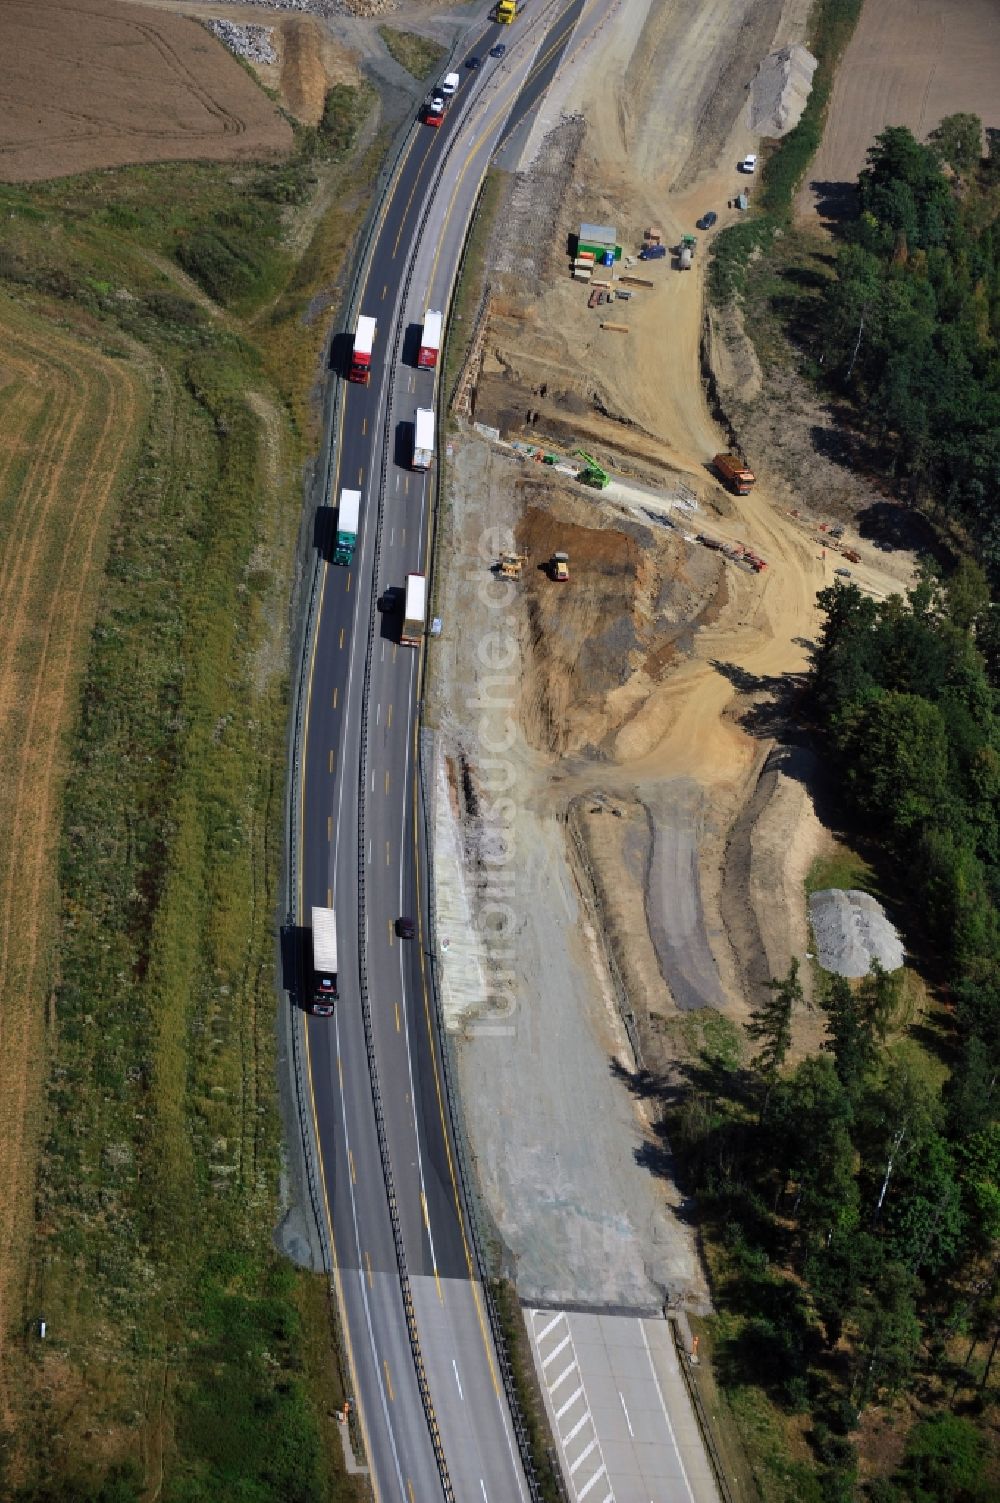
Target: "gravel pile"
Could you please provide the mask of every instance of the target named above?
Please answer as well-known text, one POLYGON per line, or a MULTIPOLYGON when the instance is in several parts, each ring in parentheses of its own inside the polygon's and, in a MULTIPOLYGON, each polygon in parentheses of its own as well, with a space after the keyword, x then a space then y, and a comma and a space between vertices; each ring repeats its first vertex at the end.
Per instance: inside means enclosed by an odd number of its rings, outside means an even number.
POLYGON ((750 101, 750 130, 757 135, 780 137, 793 129, 800 119, 808 97, 817 63, 805 47, 795 44, 768 55, 761 64, 753 83, 750 101))
POLYGON ((213 20, 208 22, 208 27, 233 53, 251 63, 261 65, 277 63, 278 55, 272 43, 274 27, 236 24, 226 20, 213 20))
POLYGON ((809 912, 818 958, 824 969, 847 977, 856 978, 868 974, 873 959, 877 959, 885 971, 893 972, 904 964, 905 952, 899 935, 876 899, 869 894, 853 890, 828 889, 811 894, 809 912))

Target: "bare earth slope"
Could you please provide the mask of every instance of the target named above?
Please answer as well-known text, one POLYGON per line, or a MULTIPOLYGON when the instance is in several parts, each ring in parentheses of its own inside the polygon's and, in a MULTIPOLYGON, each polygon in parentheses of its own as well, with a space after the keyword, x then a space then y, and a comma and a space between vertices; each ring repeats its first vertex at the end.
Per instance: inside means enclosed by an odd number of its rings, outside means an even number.
POLYGON ((244 159, 289 150, 293 141, 290 127, 233 57, 203 27, 183 17, 105 0, 6 0, 3 9, 4 60, 0 86, 0 178, 10 181, 33 181, 132 163, 193 158, 244 159))
MULTIPOLYGON (((569 274, 564 247, 581 220, 614 225, 623 248, 634 253, 651 222, 671 245, 710 207, 729 223, 738 156, 753 143, 746 124, 747 83, 768 50, 802 40, 806 8, 638 3, 595 7, 595 43, 573 42, 570 66, 522 150, 521 171, 496 231, 483 361, 472 412, 490 427, 570 453, 581 444, 641 491, 637 509, 484 445, 471 433, 458 439, 440 555, 453 561, 439 602, 446 634, 430 648, 431 669, 442 689, 441 748, 462 770, 451 838, 445 801, 438 799, 439 847, 462 850, 465 877, 439 856, 436 877, 452 915, 471 914, 441 959, 454 1027, 462 1029, 463 1098, 486 1196, 526 1297, 647 1307, 668 1294, 697 1303, 705 1294, 690 1228, 684 1224, 641 1071, 670 1072, 691 1015, 745 1017, 748 995, 804 948, 803 877, 820 832, 797 766, 767 760, 784 697, 794 691, 808 663, 817 597, 838 564, 789 513, 801 501, 794 485, 773 470, 765 442, 747 448, 760 482, 747 498, 724 494, 708 467, 728 438, 710 411, 702 381, 704 233, 691 272, 679 273, 667 259, 641 264, 631 300, 614 305, 611 330, 569 274), (501 628, 512 721, 480 722, 483 670, 477 666, 476 635, 501 628), (507 526, 529 565, 500 610, 484 610, 491 550, 486 523, 507 526), (509 861, 502 955, 476 908, 491 884, 489 817, 504 821, 509 861), (769 566, 755 574, 695 540, 702 529, 716 540, 748 544, 769 566), (661 505, 679 481, 697 496, 701 510, 665 526, 661 505), (541 572, 545 556, 560 546, 570 553, 570 582, 556 586, 541 572), (753 800, 753 816, 732 840, 735 820, 753 800), (740 856, 724 894, 729 847, 740 856)), ((855 572, 873 594, 900 587, 871 548, 855 572)))

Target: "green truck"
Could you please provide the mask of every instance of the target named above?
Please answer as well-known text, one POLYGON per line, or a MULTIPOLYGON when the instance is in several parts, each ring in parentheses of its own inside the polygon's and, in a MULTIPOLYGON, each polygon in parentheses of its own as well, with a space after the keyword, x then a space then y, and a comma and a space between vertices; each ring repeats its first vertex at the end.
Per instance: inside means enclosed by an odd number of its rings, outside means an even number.
POLYGON ((351 565, 357 541, 360 511, 361 492, 357 490, 342 489, 338 511, 336 538, 333 562, 338 565, 351 565))

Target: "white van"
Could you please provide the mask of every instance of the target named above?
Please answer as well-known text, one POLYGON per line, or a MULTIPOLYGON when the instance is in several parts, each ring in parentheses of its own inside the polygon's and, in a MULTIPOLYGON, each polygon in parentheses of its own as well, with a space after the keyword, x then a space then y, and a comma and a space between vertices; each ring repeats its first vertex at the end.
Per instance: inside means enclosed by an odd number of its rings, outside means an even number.
POLYGON ((457 91, 460 81, 460 75, 456 72, 450 72, 444 78, 441 85, 441 91, 446 96, 452 95, 457 91))
POLYGON ((754 173, 757 163, 757 155, 754 153, 749 153, 744 158, 740 164, 740 170, 745 173, 750 174, 754 173))

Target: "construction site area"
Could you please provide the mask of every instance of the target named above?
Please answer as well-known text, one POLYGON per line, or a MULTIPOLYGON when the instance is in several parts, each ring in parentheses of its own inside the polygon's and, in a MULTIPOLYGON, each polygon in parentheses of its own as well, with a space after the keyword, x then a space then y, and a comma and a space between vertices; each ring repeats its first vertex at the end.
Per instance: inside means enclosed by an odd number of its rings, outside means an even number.
MULTIPOLYGON (((782 741, 789 707, 801 691, 817 622, 816 593, 845 575, 879 599, 913 581, 913 554, 877 547, 857 518, 875 496, 817 451, 809 435, 825 419, 781 391, 771 405, 750 340, 706 313, 705 273, 711 237, 746 211, 755 191, 758 142, 795 124, 811 80, 804 2, 701 6, 697 19, 650 2, 601 7, 581 25, 541 117, 504 149, 469 355, 450 392, 453 419, 434 608, 444 627, 429 656, 428 719, 433 739, 436 918, 445 1011, 457 1041, 467 1124, 484 1196, 522 1298, 652 1310, 672 1301, 704 1309, 708 1288, 643 1078, 667 1080, 714 1018, 742 1022, 769 982, 809 949, 805 874, 832 839, 816 811, 810 754, 782 741)), ((818 1043, 816 1015, 804 1008, 794 1020, 796 1051, 818 1043)))

